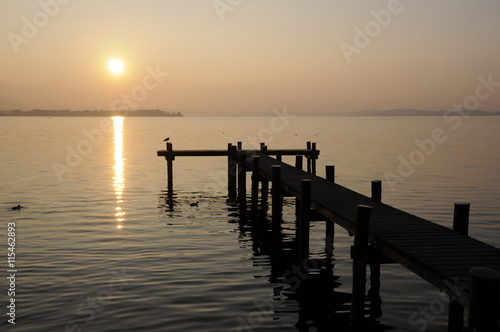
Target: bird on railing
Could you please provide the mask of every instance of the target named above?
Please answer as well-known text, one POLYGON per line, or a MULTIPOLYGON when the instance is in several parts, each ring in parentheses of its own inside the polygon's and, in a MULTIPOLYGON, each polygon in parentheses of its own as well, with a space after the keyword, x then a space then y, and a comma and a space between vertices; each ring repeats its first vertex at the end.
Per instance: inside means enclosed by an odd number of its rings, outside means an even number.
POLYGON ((12 207, 12 210, 22 210, 20 209, 24 207, 18 204, 17 206, 12 207))
POLYGON ((197 201, 193 203, 190 203, 190 206, 193 207, 198 207, 198 203, 200 202, 197 201))
POLYGON ((168 137, 163 140, 164 142, 169 141, 170 138, 168 137))

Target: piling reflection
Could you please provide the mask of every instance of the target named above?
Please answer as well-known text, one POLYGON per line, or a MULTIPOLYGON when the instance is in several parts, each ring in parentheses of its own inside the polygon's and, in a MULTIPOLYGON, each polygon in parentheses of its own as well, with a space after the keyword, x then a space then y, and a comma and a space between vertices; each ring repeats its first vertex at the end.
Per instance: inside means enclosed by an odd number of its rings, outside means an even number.
MULTIPOLYGON (((351 293, 340 291, 341 278, 335 274, 335 255, 332 222, 317 221, 313 223, 323 223, 317 226, 326 229, 324 242, 311 245, 310 256, 300 259, 296 230, 296 199, 285 198, 282 224, 277 228, 272 226, 272 221, 269 215, 271 205, 265 199, 258 204, 259 211, 253 211, 241 208, 240 204, 228 204, 225 209, 228 222, 237 225, 236 231, 239 232, 238 240, 241 248, 252 248, 252 265, 262 268, 264 272, 253 277, 266 279, 272 285, 272 292, 268 298, 255 298, 258 304, 271 309, 274 319, 289 319, 290 314, 299 317, 294 323, 297 331, 350 331, 350 315, 351 293)), ((164 219, 170 226, 172 218, 186 218, 182 213, 184 209, 189 211, 189 202, 193 198, 181 192, 178 193, 168 187, 159 194, 159 208, 164 219)), ((380 298, 378 290, 380 286, 376 284, 369 291, 365 307, 366 325, 369 331, 387 331, 394 328, 381 324, 378 318, 382 315, 380 298)), ((268 187, 264 184, 262 197, 266 198, 268 187)), ((213 210, 209 213, 219 213, 221 210, 213 210)), ((244 199, 251 200, 248 194, 244 199)), ((349 274, 344 278, 352 278, 349 274)), ((241 327, 243 331, 247 327, 241 327)))
POLYGON ((117 224, 116 227, 122 230, 125 219, 125 213, 122 208, 123 200, 123 195, 125 184, 124 170, 125 160, 123 157, 123 129, 124 117, 119 116, 112 117, 114 128, 114 170, 113 185, 115 193, 116 198, 115 215, 117 224))
MULTIPOLYGON (((240 241, 245 242, 251 241, 253 252, 253 264, 269 270, 269 283, 278 285, 273 288, 272 300, 275 308, 287 308, 275 310, 275 314, 282 314, 293 313, 298 314, 299 318, 295 326, 298 331, 319 331, 350 330, 350 308, 351 294, 337 290, 341 286, 340 277, 335 275, 334 271, 335 263, 333 236, 331 232, 326 233, 324 246, 318 247, 311 251, 311 256, 300 259, 296 230, 296 220, 289 217, 295 214, 295 204, 288 204, 288 220, 284 218, 280 231, 272 230, 271 221, 264 212, 256 214, 249 213, 245 216, 240 216, 240 241)), ((380 298, 377 288, 372 288, 366 303, 366 311, 367 323, 370 331, 391 331, 392 327, 381 325, 377 319, 382 315, 380 298)), ((266 212, 268 207, 264 205, 266 212)))

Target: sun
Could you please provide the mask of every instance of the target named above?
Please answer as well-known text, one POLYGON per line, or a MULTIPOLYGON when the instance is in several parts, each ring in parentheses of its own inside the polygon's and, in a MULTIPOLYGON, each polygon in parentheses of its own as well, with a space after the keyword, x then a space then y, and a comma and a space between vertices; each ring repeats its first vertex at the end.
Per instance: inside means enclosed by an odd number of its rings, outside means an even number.
POLYGON ((123 61, 117 58, 110 58, 107 63, 108 69, 113 75, 119 75, 123 73, 125 68, 125 65, 123 61))

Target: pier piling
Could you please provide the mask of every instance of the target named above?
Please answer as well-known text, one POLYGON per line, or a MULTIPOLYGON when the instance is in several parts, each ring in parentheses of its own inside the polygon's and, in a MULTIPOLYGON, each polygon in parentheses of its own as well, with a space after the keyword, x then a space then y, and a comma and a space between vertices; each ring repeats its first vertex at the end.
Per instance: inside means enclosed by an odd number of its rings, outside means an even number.
POLYGON ((479 332, 494 331, 498 331, 499 313, 499 291, 500 273, 490 269, 482 267, 475 267, 470 270, 471 280, 471 289, 469 313, 469 322, 468 331, 475 331, 479 332))
POLYGON ((173 162, 175 159, 175 157, 173 153, 173 148, 172 143, 167 142, 166 144, 167 150, 166 161, 167 159, 167 185, 169 190, 173 190, 173 162))
POLYGON ((235 203, 237 196, 237 151, 235 146, 230 143, 228 145, 228 203, 235 203))

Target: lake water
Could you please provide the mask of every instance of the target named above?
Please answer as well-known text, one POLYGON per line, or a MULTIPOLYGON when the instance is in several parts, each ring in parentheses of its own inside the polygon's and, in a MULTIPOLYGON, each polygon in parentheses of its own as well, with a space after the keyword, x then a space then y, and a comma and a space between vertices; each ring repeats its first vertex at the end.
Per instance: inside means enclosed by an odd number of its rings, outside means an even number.
MULTIPOLYGON (((293 200, 286 200, 283 243, 277 252, 266 235, 240 222, 234 208, 226 204, 226 159, 219 157, 204 158, 180 157, 174 162, 174 189, 172 205, 167 204, 165 160, 156 156, 156 150, 166 148, 162 140, 168 135, 175 149, 225 149, 228 142, 242 141, 245 148, 264 140, 270 148, 304 148, 307 140, 316 142, 319 150, 318 175, 324 175, 324 165, 336 165, 336 182, 366 195, 370 195, 370 180, 384 179, 383 201, 414 214, 447 226, 451 225, 454 202, 471 202, 470 235, 500 248, 500 176, 500 117, 451 118, 448 122, 439 117, 223 118, 53 118, 0 117, 0 191, 1 247, 0 298, 4 312, 0 325, 1 331, 343 331, 348 314, 348 302, 351 289, 349 248, 353 239, 337 225, 333 258, 324 253, 324 223, 313 223, 311 233, 311 274, 303 274, 303 267, 290 263, 294 216, 293 200), (7 264, 7 223, 15 223, 16 237, 15 327, 8 323, 7 264), (13 211, 11 207, 18 204, 25 206, 21 211, 13 211), (296 278, 293 285, 284 281, 292 276, 296 278), (190 207, 197 200, 200 206, 190 207)), ((398 265, 384 265, 381 279, 382 316, 373 320, 378 330, 411 331, 446 331, 447 307, 438 290, 398 265), (423 319, 418 310, 429 308, 430 303, 438 304, 430 318, 423 319)))

